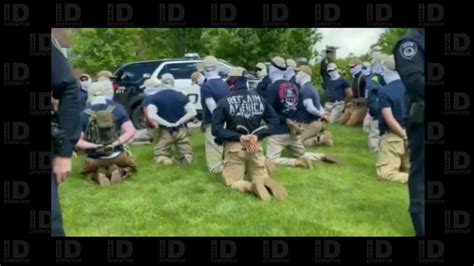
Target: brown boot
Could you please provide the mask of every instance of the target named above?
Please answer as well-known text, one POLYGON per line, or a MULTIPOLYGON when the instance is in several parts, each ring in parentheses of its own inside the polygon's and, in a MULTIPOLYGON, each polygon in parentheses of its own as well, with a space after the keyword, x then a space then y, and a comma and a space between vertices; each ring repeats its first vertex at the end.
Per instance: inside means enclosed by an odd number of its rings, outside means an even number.
POLYGON ((266 188, 270 191, 272 195, 276 197, 278 199, 282 199, 288 196, 288 193, 286 189, 276 181, 274 179, 270 178, 265 178, 264 180, 264 184, 266 188))
POLYGON ((116 169, 111 172, 111 183, 112 185, 116 184, 121 183, 123 179, 119 169, 116 169))
POLYGON ((313 169, 313 165, 311 160, 307 157, 306 156, 302 156, 296 160, 296 166, 299 166, 304 168, 313 169))
POLYGON ((343 162, 343 161, 340 157, 332 155, 324 155, 321 159, 321 161, 328 163, 338 164, 342 164, 343 162))
POLYGON ((256 194, 258 198, 264 201, 270 200, 271 198, 271 196, 267 190, 265 186, 263 178, 259 178, 252 181, 252 191, 256 194))
POLYGON ((110 181, 106 176, 104 173, 97 173, 95 177, 97 183, 101 186, 109 186, 111 185, 110 181))

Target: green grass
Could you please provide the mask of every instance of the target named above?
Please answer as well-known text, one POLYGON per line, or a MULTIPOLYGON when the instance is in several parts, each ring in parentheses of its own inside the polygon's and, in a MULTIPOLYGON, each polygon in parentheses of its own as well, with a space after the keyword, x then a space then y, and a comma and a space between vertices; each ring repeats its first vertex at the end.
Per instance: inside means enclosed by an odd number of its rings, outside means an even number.
POLYGON ((335 139, 335 147, 313 148, 307 149, 338 155, 346 161, 343 165, 332 165, 316 161, 314 170, 286 167, 278 167, 273 177, 288 189, 289 197, 284 200, 261 201, 252 195, 231 190, 223 185, 219 176, 207 172, 204 155, 203 134, 197 131, 192 132, 190 137, 194 154, 194 161, 191 166, 183 168, 155 165, 152 156, 152 146, 133 146, 132 150, 139 167, 138 172, 120 185, 103 188, 88 181, 78 173, 83 158, 76 159, 73 164, 73 173, 60 188, 60 197, 66 234, 72 236, 409 236, 414 235, 407 210, 408 204, 407 185, 380 181, 376 178, 375 167, 376 154, 368 152, 365 133, 359 128, 347 128, 335 125, 329 125, 335 139))

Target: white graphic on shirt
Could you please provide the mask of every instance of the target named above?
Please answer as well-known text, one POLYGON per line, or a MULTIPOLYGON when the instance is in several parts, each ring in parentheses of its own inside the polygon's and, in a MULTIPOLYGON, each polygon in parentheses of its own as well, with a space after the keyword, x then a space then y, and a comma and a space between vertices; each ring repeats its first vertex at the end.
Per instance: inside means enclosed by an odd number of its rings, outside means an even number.
POLYGON ((261 101, 259 95, 237 95, 226 98, 229 104, 229 114, 232 116, 238 116, 243 117, 247 119, 257 115, 262 115, 264 111, 264 106, 261 101))

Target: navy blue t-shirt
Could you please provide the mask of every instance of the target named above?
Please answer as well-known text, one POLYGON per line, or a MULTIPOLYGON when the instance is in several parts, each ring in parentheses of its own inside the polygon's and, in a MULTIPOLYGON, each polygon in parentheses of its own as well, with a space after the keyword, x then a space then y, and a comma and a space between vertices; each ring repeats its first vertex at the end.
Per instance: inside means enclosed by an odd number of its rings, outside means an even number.
POLYGON ((174 123, 178 121, 185 113, 184 106, 189 103, 189 99, 182 93, 172 89, 166 89, 152 95, 148 101, 148 104, 152 104, 158 107, 158 115, 170 123, 174 123))
POLYGON ((325 86, 326 84, 328 102, 342 101, 344 99, 345 93, 345 89, 350 87, 349 83, 343 78, 341 76, 339 79, 333 80, 329 79, 327 80, 325 86))
POLYGON ((203 83, 200 88, 201 99, 201 103, 203 110, 203 125, 210 124, 212 119, 212 115, 210 111, 205 103, 205 99, 209 98, 213 98, 216 104, 230 92, 228 86, 222 79, 218 78, 219 79, 210 79, 203 83))
POLYGON ((79 92, 79 99, 82 106, 83 108, 86 105, 88 97, 88 92, 82 89, 80 89, 79 92))
POLYGON ((277 80, 268 87, 266 93, 266 98, 269 104, 272 106, 279 117, 280 121, 280 125, 275 130, 275 134, 285 134, 290 132, 287 126, 286 119, 296 119, 299 108, 301 108, 300 98, 300 94, 299 90, 294 83, 286 80, 277 80))
POLYGON ((369 112, 369 113, 374 119, 378 119, 379 108, 378 99, 378 92, 382 87, 386 85, 384 80, 382 76, 378 74, 372 74, 366 77, 367 104, 367 105, 369 112))
POLYGON ((381 112, 383 108, 391 108, 394 117, 399 124, 404 128, 406 123, 405 102, 405 96, 406 88, 401 80, 396 80, 381 88, 378 94, 379 96, 379 105, 380 109, 379 118, 379 126, 380 134, 382 135, 387 132, 389 128, 382 115, 381 112))
MULTIPOLYGON (((98 104, 92 105, 88 104, 84 107, 84 111, 90 109, 94 111, 101 111, 107 109, 107 107, 111 105, 115 106, 112 112, 114 117, 114 121, 116 128, 116 132, 120 135, 121 130, 121 126, 126 122, 130 120, 123 106, 110 100, 107 100, 106 104, 98 104)), ((83 111, 81 114, 81 119, 82 131, 85 132, 90 118, 88 114, 83 111)), ((90 158, 100 158, 101 156, 94 151, 96 150, 88 150, 86 155, 90 158)), ((123 145, 119 145, 115 147, 114 152, 123 151, 123 145)))
POLYGON ((319 94, 317 90, 311 83, 312 82, 306 82, 302 87, 300 91, 301 97, 301 103, 302 105, 298 113, 298 118, 297 120, 304 123, 310 123, 316 120, 320 119, 320 117, 312 114, 307 111, 303 104, 303 101, 307 99, 311 99, 314 106, 318 109, 321 107, 320 98, 319 94))

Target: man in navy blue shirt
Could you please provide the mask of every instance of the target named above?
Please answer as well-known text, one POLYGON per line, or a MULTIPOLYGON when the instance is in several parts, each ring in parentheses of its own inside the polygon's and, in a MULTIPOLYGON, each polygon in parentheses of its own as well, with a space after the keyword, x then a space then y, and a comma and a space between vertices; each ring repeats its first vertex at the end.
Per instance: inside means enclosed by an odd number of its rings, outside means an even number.
POLYGON ((279 118, 279 122, 274 131, 274 135, 269 137, 266 153, 267 158, 273 163, 279 165, 298 166, 312 169, 312 160, 307 156, 305 156, 305 149, 301 140, 294 127, 297 118, 296 117, 301 104, 299 104, 300 100, 300 94, 299 90, 295 84, 285 79, 285 75, 287 68, 286 61, 282 57, 276 56, 270 62, 269 73, 272 83, 267 89, 266 94, 266 99, 276 112, 279 118), (287 147, 292 158, 281 157, 281 153, 287 147), (290 125, 293 129, 290 135, 290 125))
POLYGON ((205 129, 205 146, 206 162, 208 170, 212 173, 218 173, 222 172, 223 166, 222 156, 223 154, 223 147, 215 142, 214 137, 211 131, 212 114, 216 107, 218 102, 229 93, 228 85, 224 82, 218 73, 218 60, 213 56, 208 56, 203 59, 202 65, 204 74, 206 81, 201 86, 200 90, 201 98, 201 102, 203 110, 203 120, 202 122, 205 129))
POLYGON ((306 65, 301 65, 297 70, 298 72, 295 79, 296 83, 300 85, 301 100, 303 105, 298 114, 297 119, 302 125, 303 130, 301 134, 301 138, 305 146, 318 146, 320 145, 333 146, 333 141, 331 132, 329 130, 325 129, 322 120, 329 120, 329 114, 325 112, 321 104, 319 94, 316 88, 312 85, 311 80, 312 71, 310 67, 306 65))
POLYGON ((325 82, 326 91, 327 97, 327 101, 325 104, 325 110, 330 113, 329 118, 329 122, 333 123, 339 120, 343 112, 344 108, 344 101, 345 95, 351 91, 351 86, 344 78, 340 76, 336 63, 329 63, 327 66, 328 77, 325 82))
POLYGON ((192 161, 192 151, 187 134, 187 130, 184 124, 196 116, 196 111, 194 106, 185 95, 178 91, 174 90, 174 78, 171 74, 165 73, 161 78, 163 89, 150 97, 148 102, 147 111, 148 118, 160 126, 160 137, 154 151, 155 160, 158 164, 173 165, 190 165, 192 161), (172 145, 176 147, 177 153, 176 157, 171 155, 171 151, 172 145))
POLYGON ((95 82, 89 87, 88 94, 89 101, 81 115, 82 129, 81 137, 76 146, 81 149, 87 150, 87 157, 84 162, 81 171, 82 174, 86 174, 88 178, 95 181, 102 186, 108 186, 122 182, 125 177, 130 173, 136 170, 136 165, 134 161, 124 149, 123 145, 133 138, 135 131, 134 127, 122 105, 118 104, 107 98, 107 97, 113 89, 110 82, 95 82))
POLYGON ((408 182, 409 160, 407 145, 406 122, 406 110, 405 94, 406 90, 404 85, 395 69, 395 63, 393 55, 386 59, 384 73, 384 77, 387 84, 379 92, 379 105, 380 109, 379 116, 379 127, 381 138, 378 160, 376 164, 378 176, 382 179, 404 183, 408 182))
POLYGON ((382 75, 383 68, 383 64, 381 56, 377 56, 372 59, 372 63, 371 72, 366 78, 367 86, 366 84, 367 106, 367 113, 363 123, 364 129, 368 134, 368 144, 369 150, 373 152, 377 152, 379 148, 380 138, 380 134, 378 126, 378 115, 379 111, 378 102, 378 91, 386 84, 382 75))
POLYGON ((352 85, 352 92, 348 95, 344 112, 339 120, 339 123, 350 127, 361 125, 364 119, 367 112, 366 105, 365 90, 366 92, 366 77, 363 73, 363 67, 361 61, 357 58, 353 58, 349 64, 350 72, 353 78, 352 85))
POLYGON ((266 168, 266 161, 261 143, 264 138, 272 134, 272 129, 279 123, 278 118, 273 109, 263 98, 254 92, 250 92, 247 86, 247 78, 244 71, 240 68, 233 68, 230 72, 227 82, 230 86, 231 92, 224 98, 220 100, 213 114, 212 131, 216 138, 224 144, 224 168, 222 174, 225 185, 242 192, 254 192, 261 200, 266 200, 270 199, 269 189, 275 197, 282 198, 287 196, 286 189, 270 178, 266 168), (245 173, 249 173, 250 181, 244 180, 245 173), (266 126, 261 126, 262 121, 266 122, 266 126))

